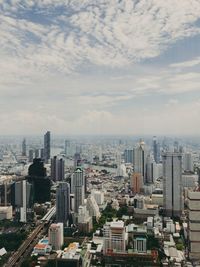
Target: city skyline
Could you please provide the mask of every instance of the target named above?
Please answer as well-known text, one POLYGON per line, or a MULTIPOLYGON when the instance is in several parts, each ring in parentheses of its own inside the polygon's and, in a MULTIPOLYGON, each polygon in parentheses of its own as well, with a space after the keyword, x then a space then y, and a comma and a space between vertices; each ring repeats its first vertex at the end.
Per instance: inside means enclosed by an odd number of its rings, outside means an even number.
POLYGON ((200 99, 199 88, 200 78, 199 74, 200 66, 200 2, 196 0, 173 0, 161 1, 157 0, 123 1, 101 1, 85 0, 62 1, 48 0, 44 1, 18 0, 0 0, 0 7, 0 38, 1 49, 0 106, 1 134, 5 135, 9 133, 23 135, 38 134, 47 130, 59 134, 92 134, 99 135, 103 134, 166 135, 191 135, 200 133, 199 127, 200 99))

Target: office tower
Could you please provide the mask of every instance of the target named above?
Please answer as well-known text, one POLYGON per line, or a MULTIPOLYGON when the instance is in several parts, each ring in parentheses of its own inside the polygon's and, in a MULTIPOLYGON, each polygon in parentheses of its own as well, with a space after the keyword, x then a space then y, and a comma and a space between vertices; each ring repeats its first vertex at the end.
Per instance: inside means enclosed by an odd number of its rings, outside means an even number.
POLYGON ((51 224, 49 228, 48 235, 49 241, 49 245, 51 245, 53 250, 60 250, 62 248, 64 241, 63 224, 64 223, 60 223, 54 224, 56 223, 52 224, 51 224))
POLYGON ((64 223, 66 225, 68 225, 70 214, 70 187, 69 183, 65 182, 60 182, 56 192, 56 221, 64 223))
POLYGON ((85 181, 84 174, 82 168, 77 168, 72 176, 71 185, 71 193, 75 194, 74 195, 74 199, 75 203, 74 208, 75 213, 78 213, 79 206, 83 204, 84 203, 85 193, 85 181))
POLYGON ((25 180, 21 181, 15 182, 14 187, 14 203, 12 203, 14 208, 15 208, 16 219, 22 222, 27 222, 28 219, 27 215, 31 208, 33 204, 32 195, 32 185, 25 180))
POLYGON ((31 148, 29 151, 29 162, 33 162, 34 154, 34 152, 31 148))
POLYGON ((150 154, 149 156, 148 154, 146 161, 146 173, 145 182, 148 184, 153 183, 153 181, 154 173, 153 175, 154 165, 153 167, 154 163, 153 159, 150 154))
POLYGON ((193 172, 194 171, 193 166, 193 161, 192 154, 190 153, 185 153, 183 157, 183 161, 184 161, 183 167, 185 171, 193 172))
POLYGON ((124 152, 124 159, 125 163, 129 163, 133 164, 134 160, 134 150, 132 149, 126 149, 124 152))
POLYGON ((58 159, 57 156, 54 156, 51 160, 51 179, 54 181, 63 181, 64 179, 64 160, 62 158, 58 159))
POLYGON ((26 156, 26 140, 24 137, 22 144, 22 156, 26 156))
POLYGON ((182 194, 182 154, 178 153, 167 152, 163 154, 163 188, 164 208, 166 215, 172 217, 180 216, 182 212, 183 205, 182 194))
POLYGON ((121 253, 125 252, 126 248, 126 238, 124 222, 122 221, 117 221, 113 222, 108 222, 104 225, 103 230, 103 254, 106 255, 113 252, 117 253, 121 253))
POLYGON ((189 258, 192 260, 200 260, 200 222, 199 224, 200 218, 200 204, 199 206, 200 200, 200 193, 199 191, 197 192, 188 191, 188 207, 189 211, 188 218, 188 228, 189 254, 189 258))
POLYGON ((43 203, 49 201, 50 201, 50 192, 51 182, 49 178, 49 177, 46 176, 46 168, 44 168, 44 164, 42 160, 41 162, 41 159, 34 159, 33 162, 34 163, 30 165, 28 171, 28 176, 25 178, 29 181, 28 182, 32 184, 33 188, 33 197, 34 203, 38 202, 39 203, 43 203))
POLYGON ((133 173, 131 177, 130 184, 131 189, 134 195, 135 194, 140 194, 143 186, 143 179, 141 174, 139 173, 133 173))
POLYGON ((157 143, 157 139, 155 135, 153 138, 153 153, 155 162, 158 163, 160 162, 160 146, 158 142, 157 143))
POLYGON ((75 153, 74 156, 74 168, 81 167, 82 163, 80 153, 75 153))
POLYGON ((146 163, 147 151, 145 145, 146 144, 142 141, 140 141, 140 142, 134 150, 134 171, 137 173, 141 173, 143 178, 144 183, 145 182, 146 172, 146 163))
POLYGON ((48 161, 50 158, 50 145, 51 147, 50 140, 50 131, 47 131, 45 135, 44 136, 44 159, 45 163, 48 163, 48 161))

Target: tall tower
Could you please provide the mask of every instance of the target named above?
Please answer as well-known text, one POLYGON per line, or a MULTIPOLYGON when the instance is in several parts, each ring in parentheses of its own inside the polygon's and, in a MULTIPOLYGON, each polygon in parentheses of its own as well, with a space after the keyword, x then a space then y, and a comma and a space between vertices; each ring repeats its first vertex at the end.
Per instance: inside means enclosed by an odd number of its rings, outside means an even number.
POLYGON ((57 156, 54 156, 51 160, 51 177, 53 181, 63 181, 64 179, 64 160, 62 158, 58 159, 57 156))
POLYGON ((145 145, 146 144, 142 141, 140 141, 140 142, 136 148, 134 150, 134 171, 141 174, 143 176, 143 180, 145 183, 146 171, 146 161, 147 153, 145 145))
POLYGON ((22 144, 22 156, 26 156, 26 140, 24 137, 22 144))
POLYGON ((48 161, 50 158, 50 131, 47 131, 45 135, 44 136, 44 159, 45 163, 48 163, 48 161))
POLYGON ((182 192, 182 155, 179 153, 167 152, 163 154, 163 185, 164 193, 163 191, 164 203, 164 207, 166 215, 171 217, 176 216, 180 216, 182 212, 183 207, 182 192))
POLYGON ((70 213, 70 187, 69 183, 65 182, 60 182, 56 192, 56 221, 59 222, 63 223, 66 225, 68 224, 70 213))
POLYGON ((84 174, 82 168, 80 168, 80 167, 76 169, 72 177, 71 186, 71 191, 74 195, 74 202, 75 200, 74 209, 75 213, 78 213, 79 206, 82 205, 83 205, 85 197, 85 181, 84 174))
POLYGON ((153 153, 155 162, 158 163, 160 162, 160 146, 158 142, 157 143, 157 139, 155 135, 153 138, 153 153))

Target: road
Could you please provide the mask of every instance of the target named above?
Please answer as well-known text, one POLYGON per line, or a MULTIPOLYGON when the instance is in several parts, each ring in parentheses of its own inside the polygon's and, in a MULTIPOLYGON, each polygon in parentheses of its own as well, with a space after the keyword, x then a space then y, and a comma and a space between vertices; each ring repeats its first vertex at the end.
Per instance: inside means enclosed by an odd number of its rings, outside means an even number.
POLYGON ((43 233, 46 227, 46 223, 44 222, 41 223, 41 224, 37 226, 31 234, 23 243, 15 253, 10 257, 8 261, 4 266, 5 267, 17 267, 21 266, 21 262, 24 258, 25 254, 27 254, 27 252, 32 250, 36 243, 37 243, 38 239, 37 237, 40 236, 41 233, 43 233))

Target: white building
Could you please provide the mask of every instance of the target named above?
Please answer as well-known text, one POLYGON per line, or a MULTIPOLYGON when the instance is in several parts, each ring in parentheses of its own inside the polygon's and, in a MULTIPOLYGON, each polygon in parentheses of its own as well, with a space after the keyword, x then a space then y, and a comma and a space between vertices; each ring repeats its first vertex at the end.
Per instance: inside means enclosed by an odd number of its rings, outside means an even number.
POLYGON ((146 176, 146 165, 147 151, 145 145, 146 144, 142 141, 141 141, 134 150, 134 171, 138 173, 141 173, 143 177, 144 180, 146 176))
POLYGON ((125 228, 124 223, 123 221, 116 221, 114 222, 108 222, 104 225, 103 232, 103 237, 104 241, 103 252, 104 255, 111 253, 109 252, 121 253, 125 252, 126 248, 126 242, 127 236, 125 232, 125 228))
POLYGON ((97 204, 100 205, 102 205, 104 202, 104 192, 95 190, 92 190, 91 195, 92 193, 92 195, 95 199, 97 204))
POLYGON ((57 250, 61 249, 63 245, 64 241, 63 224, 64 223, 58 223, 56 224, 51 224, 51 227, 50 225, 48 234, 49 238, 49 243, 52 247, 52 249, 57 250))
POLYGON ((4 206, 0 207, 0 220, 5 220, 5 219, 9 220, 12 219, 12 206, 4 206))
POLYGON ((89 195, 87 199, 87 208, 89 212, 89 215, 93 217, 97 217, 95 218, 97 219, 101 216, 98 205, 97 204, 95 198, 91 195, 89 195))
POLYGON ((182 157, 180 153, 177 153, 167 152, 163 154, 163 189, 164 207, 166 215, 171 217, 172 216, 180 216, 182 212, 183 208, 182 186, 182 157))
POLYGON ((75 171, 72 177, 71 184, 71 193, 74 194, 74 209, 75 213, 78 213, 79 206, 82 205, 83 205, 85 197, 85 181, 84 174, 82 168, 78 167, 75 171))

